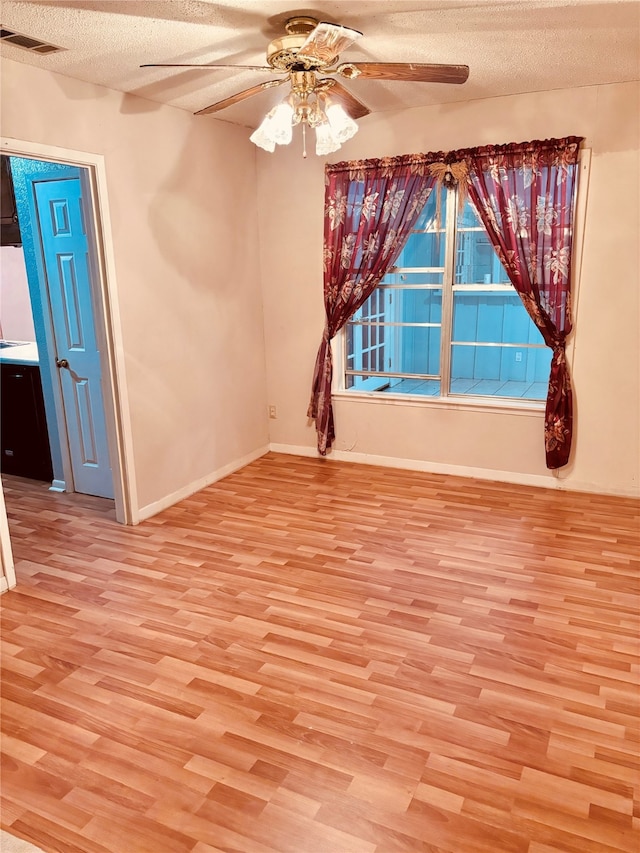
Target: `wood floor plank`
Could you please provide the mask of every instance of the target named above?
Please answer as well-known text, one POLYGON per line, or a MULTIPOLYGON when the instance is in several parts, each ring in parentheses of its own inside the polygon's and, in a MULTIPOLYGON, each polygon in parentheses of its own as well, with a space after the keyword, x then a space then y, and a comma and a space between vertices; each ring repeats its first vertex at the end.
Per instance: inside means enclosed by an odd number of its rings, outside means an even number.
POLYGON ((131 529, 116 524, 112 501, 49 492, 44 484, 9 476, 3 481, 19 586, 0 598, 2 645, 2 827, 52 853, 485 853, 637 853, 640 847, 640 506, 637 500, 550 490, 271 454, 131 529))

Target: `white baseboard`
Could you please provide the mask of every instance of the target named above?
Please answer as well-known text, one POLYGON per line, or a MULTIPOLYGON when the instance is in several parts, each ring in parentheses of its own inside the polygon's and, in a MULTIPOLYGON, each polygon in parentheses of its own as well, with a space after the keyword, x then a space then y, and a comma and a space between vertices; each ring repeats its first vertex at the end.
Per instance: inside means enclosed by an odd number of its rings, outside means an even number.
POLYGON ((269 452, 269 446, 265 446, 231 463, 197 480, 159 500, 140 508, 138 512, 138 522, 149 518, 203 489, 215 482, 242 468, 269 452))
POLYGON ((453 465, 423 460, 408 459, 367 454, 350 451, 332 450, 328 457, 320 457, 315 447, 278 444, 272 443, 269 449, 273 452, 307 457, 324 458, 327 462, 336 461, 372 465, 438 474, 443 474, 456 476, 560 490, 584 492, 622 497, 640 498, 640 488, 613 490, 606 490, 593 484, 564 479, 551 473, 543 475, 453 465))
POLYGON ((63 493, 66 492, 66 484, 64 480, 60 480, 54 479, 49 489, 50 491, 63 493))

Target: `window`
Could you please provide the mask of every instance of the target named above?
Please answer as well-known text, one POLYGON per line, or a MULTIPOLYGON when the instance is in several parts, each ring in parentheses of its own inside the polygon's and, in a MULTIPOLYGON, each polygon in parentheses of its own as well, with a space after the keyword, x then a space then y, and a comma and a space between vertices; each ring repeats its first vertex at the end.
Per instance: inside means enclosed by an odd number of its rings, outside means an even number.
POLYGON ((464 396, 533 400, 545 400, 547 393, 551 353, 511 284, 470 201, 458 215, 456 190, 441 188, 440 215, 436 215, 436 191, 432 193, 395 266, 346 325, 344 337, 345 390, 435 397, 464 396))

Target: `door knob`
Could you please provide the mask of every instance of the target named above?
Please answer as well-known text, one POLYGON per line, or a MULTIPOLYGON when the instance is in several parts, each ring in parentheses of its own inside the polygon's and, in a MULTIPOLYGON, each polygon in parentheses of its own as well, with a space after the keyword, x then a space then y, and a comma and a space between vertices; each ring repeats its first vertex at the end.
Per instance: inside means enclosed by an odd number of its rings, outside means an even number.
POLYGON ((58 368, 64 368, 69 369, 69 363, 67 359, 56 359, 56 364, 58 368))

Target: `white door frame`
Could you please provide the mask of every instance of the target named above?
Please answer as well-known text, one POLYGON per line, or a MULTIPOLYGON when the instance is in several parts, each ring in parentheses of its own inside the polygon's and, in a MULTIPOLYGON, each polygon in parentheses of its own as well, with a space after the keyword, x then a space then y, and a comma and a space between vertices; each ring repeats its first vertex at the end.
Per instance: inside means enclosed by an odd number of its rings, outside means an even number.
MULTIPOLYGON (((116 517, 121 524, 137 524, 140 519, 137 500, 130 413, 126 381, 124 351, 121 335, 120 315, 117 294, 114 258, 107 192, 106 170, 103 155, 75 151, 39 143, 0 137, 0 150, 5 154, 84 167, 91 189, 87 201, 91 210, 91 224, 97 252, 95 275, 93 279, 96 333, 99 340, 104 343, 105 349, 101 355, 107 436, 112 466, 116 517)), ((55 356, 48 352, 47 357, 50 364, 54 363, 55 356)), ((60 395, 57 386, 54 394, 60 395)), ((3 532, 0 526, 0 538, 3 532)))
POLYGON ((3 490, 0 488, 0 593, 1 593, 16 586, 16 579, 7 519, 3 490))

